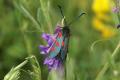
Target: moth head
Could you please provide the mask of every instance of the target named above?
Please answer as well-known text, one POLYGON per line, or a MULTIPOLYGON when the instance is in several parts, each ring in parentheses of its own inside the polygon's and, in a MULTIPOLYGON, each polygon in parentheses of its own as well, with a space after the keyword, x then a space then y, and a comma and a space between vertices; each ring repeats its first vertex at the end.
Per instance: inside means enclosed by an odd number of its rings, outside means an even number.
POLYGON ((66 21, 65 16, 64 17, 61 21, 61 27, 64 27, 66 25, 66 21))
POLYGON ((68 23, 67 22, 62 10, 61 6, 59 4, 58 7, 60 10, 61 14, 63 18, 61 22, 62 27, 68 27, 69 26, 77 20, 83 15, 87 13, 83 13, 85 12, 78 14, 80 15, 75 18, 75 19, 68 23))

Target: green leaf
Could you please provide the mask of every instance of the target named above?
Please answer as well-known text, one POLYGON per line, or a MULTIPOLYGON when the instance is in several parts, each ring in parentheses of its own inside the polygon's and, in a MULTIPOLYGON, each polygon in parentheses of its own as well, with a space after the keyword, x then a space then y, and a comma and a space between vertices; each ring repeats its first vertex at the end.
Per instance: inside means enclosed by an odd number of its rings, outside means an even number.
POLYGON ((14 67, 5 75, 4 80, 18 80, 20 76, 20 70, 28 61, 29 60, 25 60, 25 61, 18 65, 19 66, 14 67))

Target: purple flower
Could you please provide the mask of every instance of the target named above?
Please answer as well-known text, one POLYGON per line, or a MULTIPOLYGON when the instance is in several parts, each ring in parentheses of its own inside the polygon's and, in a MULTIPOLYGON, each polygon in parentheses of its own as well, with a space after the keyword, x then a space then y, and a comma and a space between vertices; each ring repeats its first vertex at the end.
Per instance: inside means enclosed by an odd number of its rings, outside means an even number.
POLYGON ((120 7, 115 7, 111 10, 115 13, 118 13, 120 11, 119 8, 120 7))
POLYGON ((47 66, 49 70, 54 69, 56 70, 57 69, 61 67, 62 65, 61 60, 60 60, 56 58, 47 58, 44 60, 44 64, 47 65, 47 66))
POLYGON ((39 47, 41 51, 41 54, 48 54, 50 50, 50 48, 55 40, 56 40, 56 36, 58 36, 56 34, 52 35, 43 33, 42 36, 42 38, 46 40, 48 43, 48 45, 46 46, 40 45, 39 47))
POLYGON ((56 40, 56 38, 59 32, 61 32, 61 26, 60 28, 59 24, 55 30, 54 34, 47 34, 43 33, 42 36, 42 38, 46 40, 48 44, 46 46, 40 45, 39 47, 41 51, 41 54, 44 54, 46 57, 44 61, 44 64, 47 65, 47 66, 49 70, 53 69, 57 69, 58 68, 62 65, 62 61, 58 58, 56 57, 52 58, 48 58, 48 55, 53 45, 56 40))

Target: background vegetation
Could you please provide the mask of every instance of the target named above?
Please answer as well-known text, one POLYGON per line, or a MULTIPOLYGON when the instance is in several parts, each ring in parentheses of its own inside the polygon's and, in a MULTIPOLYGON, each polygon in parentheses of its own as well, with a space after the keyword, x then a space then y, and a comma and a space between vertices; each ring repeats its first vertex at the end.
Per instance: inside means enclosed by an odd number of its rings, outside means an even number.
MULTIPOLYGON (((57 6, 57 5, 61 5, 68 22, 69 22, 79 15, 80 13, 84 12, 87 14, 83 16, 80 19, 70 26, 71 32, 71 36, 70 40, 69 51, 66 64, 67 75, 66 76, 66 80, 119 80, 120 78, 120 53, 119 49, 120 45, 119 40, 120 42, 120 30, 116 28, 116 25, 118 25, 119 21, 117 17, 117 14, 112 12, 112 8, 113 4, 112 0, 0 0, 0 80, 4 79, 5 80, 17 80, 19 77, 19 80, 55 80, 53 79, 48 77, 48 72, 47 68, 43 65, 43 57, 40 53, 39 46, 41 44, 45 44, 45 43, 41 37, 42 32, 51 33, 53 33, 57 23, 61 21, 61 14, 57 6)), ((53 78, 54 76, 56 74, 53 74, 53 78)))

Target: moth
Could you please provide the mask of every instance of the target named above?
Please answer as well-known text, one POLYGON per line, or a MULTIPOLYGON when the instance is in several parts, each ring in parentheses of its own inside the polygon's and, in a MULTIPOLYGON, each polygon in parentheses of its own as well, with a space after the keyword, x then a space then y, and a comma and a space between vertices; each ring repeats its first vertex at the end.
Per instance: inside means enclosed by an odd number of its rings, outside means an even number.
POLYGON ((76 18, 74 19, 76 20, 74 20, 69 23, 66 22, 66 20, 65 16, 64 16, 62 11, 61 6, 58 6, 61 12, 63 19, 62 21, 63 25, 64 26, 60 26, 60 30, 57 34, 56 39, 53 44, 50 51, 48 56, 49 58, 53 58, 56 57, 62 61, 62 62, 66 60, 67 55, 68 51, 68 48, 70 36, 70 30, 69 26, 75 21, 80 18, 83 14, 84 14, 86 13, 82 13, 76 18))
POLYGON ((70 22, 68 23, 66 20, 65 16, 63 14, 63 10, 62 12, 61 6, 58 6, 61 12, 63 20, 62 18, 62 25, 57 26, 57 28, 55 30, 54 34, 49 34, 43 33, 42 37, 48 42, 47 46, 46 46, 41 45, 39 46, 41 50, 41 54, 44 54, 45 56, 44 64, 47 65, 49 70, 53 69, 57 69, 64 65, 64 63, 66 59, 68 51, 69 42, 70 36, 70 28, 69 28, 71 24, 81 17, 83 14, 85 14, 85 13, 81 13, 80 15, 70 22))

